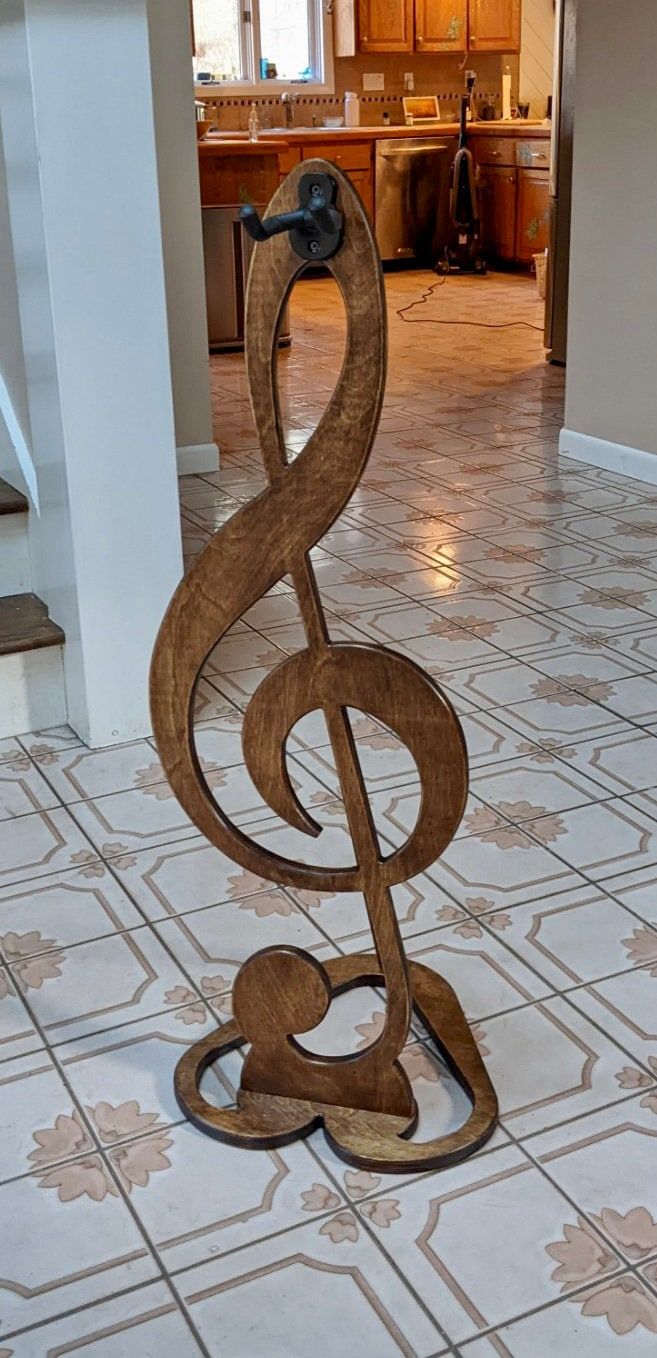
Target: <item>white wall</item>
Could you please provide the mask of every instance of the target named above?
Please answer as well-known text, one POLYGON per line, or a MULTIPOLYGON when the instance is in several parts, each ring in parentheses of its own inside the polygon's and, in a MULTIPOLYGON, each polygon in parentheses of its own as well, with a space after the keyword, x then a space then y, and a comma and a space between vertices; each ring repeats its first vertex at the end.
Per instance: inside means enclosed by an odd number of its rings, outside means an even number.
POLYGON ((213 440, 209 380, 208 347, 194 101, 189 0, 150 0, 148 5, 159 188, 160 196, 175 424, 179 471, 188 472, 218 469, 218 450, 213 440))
POLYGON ((41 514, 29 514, 33 586, 66 632, 65 661, 69 721, 89 745, 109 744, 148 732, 147 674, 155 632, 182 568, 173 416, 146 0, 2 0, 0 7, 0 103, 33 451, 39 481, 41 514))
MULTIPOLYGON (((637 0, 580 0, 578 11, 574 157, 566 411, 562 450, 629 469, 623 447, 652 455, 657 453, 657 158, 655 135, 657 124, 657 4, 637 0)), ((657 462, 647 468, 657 477, 657 462)), ((633 473, 643 475, 636 460, 633 473)))
POLYGON ((21 473, 15 445, 19 440, 26 450, 29 444, 29 417, 16 284, 13 245, 7 191, 2 131, 0 126, 0 476, 22 491, 25 487, 25 480, 21 473))
POLYGON ((544 118, 546 111, 547 96, 552 92, 555 19, 554 0, 523 0, 522 11, 521 45, 519 67, 519 99, 530 102, 530 116, 544 118))

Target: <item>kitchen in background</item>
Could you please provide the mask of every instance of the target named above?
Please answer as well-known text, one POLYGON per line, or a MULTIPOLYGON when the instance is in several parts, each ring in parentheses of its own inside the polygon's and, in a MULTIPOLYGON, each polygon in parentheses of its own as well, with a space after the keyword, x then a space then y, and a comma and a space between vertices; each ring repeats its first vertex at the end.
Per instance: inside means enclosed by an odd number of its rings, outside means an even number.
POLYGON ((560 23, 563 5, 571 16, 575 0, 514 0, 331 0, 320 8, 333 30, 333 78, 316 91, 300 75, 306 61, 310 70, 317 33, 303 31, 313 0, 262 0, 255 10, 261 81, 244 92, 244 32, 237 1, 193 0, 196 94, 209 134, 199 147, 206 247, 211 348, 242 343, 241 313, 248 256, 237 220, 239 204, 246 197, 264 209, 273 188, 299 160, 317 154, 339 165, 357 187, 370 215, 384 263, 401 262, 434 267, 450 234, 449 173, 457 147, 459 109, 469 71, 477 73, 467 138, 476 166, 483 249, 490 267, 531 269, 553 240, 546 318, 546 348, 552 361, 565 362, 571 123, 566 82, 563 100, 552 97, 557 28, 557 91, 562 70, 570 72, 571 21, 560 23), (436 96, 438 119, 407 127, 409 97, 436 96), (510 83, 512 118, 504 95, 510 83), (567 54, 560 47, 565 30, 567 54))

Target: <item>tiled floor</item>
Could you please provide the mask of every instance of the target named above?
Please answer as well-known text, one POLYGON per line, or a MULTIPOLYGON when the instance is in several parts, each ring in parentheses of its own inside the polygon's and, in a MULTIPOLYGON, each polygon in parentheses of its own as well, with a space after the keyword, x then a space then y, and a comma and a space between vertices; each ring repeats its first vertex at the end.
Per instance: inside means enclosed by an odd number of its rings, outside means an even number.
MULTIPOLYGON (((429 872, 394 891, 407 950, 456 985, 501 1099, 501 1126, 485 1150, 450 1171, 407 1179, 351 1170, 328 1150, 322 1134, 278 1152, 253 1154, 211 1142, 182 1122, 172 1092, 172 1069, 185 1046, 230 1013, 230 985, 242 959, 269 942, 297 943, 321 958, 368 946, 367 916, 358 896, 287 892, 240 869, 205 844, 170 794, 151 742, 89 753, 67 730, 42 733, 0 745, 0 1037, 1 1173, 0 1358, 31 1358, 82 1351, 91 1358, 308 1358, 438 1358, 648 1358, 657 1343, 657 574, 654 557, 657 498, 643 485, 557 458, 563 378, 544 365, 534 284, 519 278, 451 279, 399 317, 436 278, 407 272, 386 279, 391 315, 390 373, 383 419, 370 466, 347 511, 313 555, 333 635, 388 642, 435 674, 461 713, 471 760, 471 796, 458 837, 429 872)), ((294 596, 282 582, 249 611, 213 655, 199 693, 198 745, 210 785, 242 826, 260 842, 305 856, 305 840, 272 817, 241 767, 240 714, 260 679, 304 639, 294 596)), ((212 362, 218 434, 225 448, 221 474, 187 478, 181 489, 188 556, 264 485, 240 356, 212 362)), ((344 316, 329 282, 303 283, 293 309, 295 343, 280 365, 290 447, 301 449, 338 376, 344 316)), ((380 833, 389 844, 406 838, 418 809, 414 765, 392 734, 358 712, 353 723, 380 833)), ((315 851, 325 863, 351 852, 325 726, 312 716, 295 728, 288 753, 299 796, 325 826, 315 851)), ((414 1031, 404 1057, 421 1109, 421 1139, 460 1123, 465 1098, 414 1031)), ((384 1019, 380 995, 353 992, 337 1003, 312 1040, 317 1050, 345 1050, 370 1042, 384 1019)), ((240 1059, 207 1076, 208 1097, 229 1103, 240 1059)))

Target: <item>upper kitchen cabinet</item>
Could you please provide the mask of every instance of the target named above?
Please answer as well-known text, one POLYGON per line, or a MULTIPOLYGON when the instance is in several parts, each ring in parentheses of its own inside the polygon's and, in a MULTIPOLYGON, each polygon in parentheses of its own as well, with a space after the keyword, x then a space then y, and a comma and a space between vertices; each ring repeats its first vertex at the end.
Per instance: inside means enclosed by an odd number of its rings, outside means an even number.
POLYGON ((465 52, 467 48, 468 18, 468 0, 415 0, 415 47, 418 52, 465 52))
POLYGON ((474 52, 514 53, 520 51, 521 19, 521 0, 469 0, 469 48, 474 52))
POLYGON ((414 0, 358 0, 358 29, 360 50, 367 53, 374 52, 412 52, 414 48, 414 0))
MULTIPOLYGON (((521 0, 358 0, 358 49, 364 53, 387 52, 403 53, 472 52, 514 53, 520 50, 521 0)), ((348 0, 335 0, 337 15, 342 12, 348 0)), ((343 55, 349 54, 339 38, 335 53, 343 55)), ((343 26, 341 22, 336 28, 339 35, 343 26)))

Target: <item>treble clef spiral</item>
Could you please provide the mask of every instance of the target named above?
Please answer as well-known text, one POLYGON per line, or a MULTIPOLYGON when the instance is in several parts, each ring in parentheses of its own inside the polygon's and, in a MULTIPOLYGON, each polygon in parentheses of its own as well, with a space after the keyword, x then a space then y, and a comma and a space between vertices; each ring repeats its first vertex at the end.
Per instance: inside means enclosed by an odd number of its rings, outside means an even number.
MULTIPOLYGON (((381 265, 363 207, 345 177, 323 161, 305 161, 293 171, 271 202, 274 213, 292 208, 301 174, 330 174, 338 181, 345 243, 327 265, 343 294, 348 321, 345 355, 339 381, 314 432, 294 462, 287 459, 276 382, 276 335, 285 302, 303 264, 283 234, 254 249, 246 298, 247 372, 268 486, 215 533, 174 595, 158 635, 151 666, 151 704, 154 732, 164 769, 181 806, 210 842, 249 871, 293 888, 361 892, 365 897, 377 959, 340 959, 344 967, 325 967, 294 948, 268 948, 245 962, 235 982, 232 1046, 247 1039, 252 1045, 242 1075, 241 1108, 208 1128, 208 1119, 186 1090, 186 1110, 215 1135, 259 1145, 281 1143, 321 1114, 337 1148, 361 1164, 344 1125, 346 1109, 393 1118, 401 1136, 413 1126, 415 1107, 409 1081, 398 1059, 410 1029, 412 986, 391 896, 391 887, 427 868, 452 839, 463 812, 467 788, 467 758, 460 724, 451 706, 429 677, 410 660, 370 644, 335 643, 330 639, 309 552, 343 511, 363 472, 378 425, 386 373, 386 313, 381 265), (263 681, 246 708, 242 737, 244 760, 255 787, 274 812, 295 829, 315 837, 322 831, 297 798, 286 767, 285 748, 289 731, 305 715, 320 708, 325 716, 354 851, 355 865, 338 867, 296 863, 252 841, 230 820, 207 787, 194 745, 193 716, 196 684, 206 658, 241 615, 284 577, 292 579, 305 629, 306 647, 281 662, 263 681), (348 708, 361 709, 395 732, 415 759, 422 792, 417 824, 405 843, 386 856, 381 853, 348 715, 348 708), (293 1036, 318 1024, 337 990, 375 975, 384 980, 388 1001, 384 1030, 367 1049, 347 1057, 320 1057, 305 1050, 293 1036), (272 1094, 278 1099, 278 1134, 263 1102, 272 1094)), ((216 1039, 196 1055, 205 1066, 218 1046, 216 1039)))

